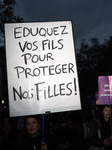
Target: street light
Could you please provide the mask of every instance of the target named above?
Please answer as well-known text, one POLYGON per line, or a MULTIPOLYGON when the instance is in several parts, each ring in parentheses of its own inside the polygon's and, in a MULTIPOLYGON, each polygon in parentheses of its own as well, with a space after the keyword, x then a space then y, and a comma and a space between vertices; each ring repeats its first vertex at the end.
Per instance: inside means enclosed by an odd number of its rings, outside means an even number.
POLYGON ((6 102, 3 100, 0 102, 3 104, 6 102))

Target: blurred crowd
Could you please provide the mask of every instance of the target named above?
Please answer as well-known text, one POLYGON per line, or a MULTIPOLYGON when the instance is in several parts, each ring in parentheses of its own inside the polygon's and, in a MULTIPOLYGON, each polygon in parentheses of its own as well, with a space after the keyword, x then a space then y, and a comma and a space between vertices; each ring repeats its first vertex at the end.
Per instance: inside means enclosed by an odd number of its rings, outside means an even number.
POLYGON ((112 112, 111 110, 111 106, 104 106, 96 105, 93 103, 90 105, 85 105, 83 109, 79 110, 72 111, 47 114, 45 116, 45 123, 44 127, 45 129, 44 133, 45 137, 45 141, 42 141, 42 115, 29 116, 13 117, 9 117, 8 114, 3 113, 0 117, 0 150, 5 150, 9 149, 14 150, 18 150, 22 149, 27 150, 64 150, 62 149, 69 150, 90 150, 91 145, 92 145, 103 148, 105 150, 112 150, 111 135, 112 131, 111 116, 112 112), (100 130, 100 137, 97 135, 100 130), (107 116, 105 118, 105 112, 107 112, 107 116), (103 117, 105 119, 102 119, 102 115, 103 117), (36 127, 36 131, 34 131, 35 129, 36 127))

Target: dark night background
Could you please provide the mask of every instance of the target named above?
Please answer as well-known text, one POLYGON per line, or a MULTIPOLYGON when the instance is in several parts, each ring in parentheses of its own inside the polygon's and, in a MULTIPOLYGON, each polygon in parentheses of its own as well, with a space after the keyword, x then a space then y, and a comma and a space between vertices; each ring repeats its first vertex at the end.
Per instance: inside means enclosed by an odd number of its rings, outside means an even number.
POLYGON ((90 104, 92 101, 95 102, 95 97, 94 99, 95 92, 98 92, 98 76, 112 75, 112 37, 112 2, 111 0, 105 1, 107 0, 100 0, 96 1, 88 0, 39 0, 32 0, 34 1, 28 0, 0 0, 0 58, 0 110, 4 110, 3 107, 4 106, 8 107, 8 99, 7 80, 5 51, 4 42, 4 22, 39 22, 71 20, 73 25, 74 40, 76 55, 77 67, 79 80, 79 84, 81 97, 81 101, 82 105, 86 104, 90 104), (5 100, 5 104, 1 104, 3 99, 5 100))

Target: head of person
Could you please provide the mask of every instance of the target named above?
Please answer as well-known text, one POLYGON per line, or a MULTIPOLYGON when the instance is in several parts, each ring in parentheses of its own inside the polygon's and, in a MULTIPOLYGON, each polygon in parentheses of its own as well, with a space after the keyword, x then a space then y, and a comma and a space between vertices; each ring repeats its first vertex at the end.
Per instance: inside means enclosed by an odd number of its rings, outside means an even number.
POLYGON ((35 137, 39 134, 41 126, 41 122, 39 117, 37 116, 28 116, 26 117, 25 118, 25 127, 27 132, 30 137, 35 137))
POLYGON ((111 109, 109 105, 103 105, 102 108, 102 112, 103 118, 107 121, 110 119, 111 115, 111 109))
POLYGON ((64 116, 63 115, 60 119, 60 123, 61 127, 66 127, 68 123, 68 118, 64 116))
POLYGON ((91 105, 91 110, 94 110, 95 108, 95 106, 93 102, 91 105))
POLYGON ((3 121, 2 122, 4 127, 9 127, 11 125, 10 118, 8 116, 4 116, 3 119, 3 121))

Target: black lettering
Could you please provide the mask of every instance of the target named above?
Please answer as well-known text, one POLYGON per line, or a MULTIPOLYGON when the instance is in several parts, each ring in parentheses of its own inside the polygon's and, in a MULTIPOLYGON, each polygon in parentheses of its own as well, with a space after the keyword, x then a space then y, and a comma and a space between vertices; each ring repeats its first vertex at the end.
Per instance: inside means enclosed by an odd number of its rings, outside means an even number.
POLYGON ((14 28, 14 35, 15 39, 20 38, 22 37, 20 33, 22 32, 17 30, 23 27, 16 27, 18 28, 14 28), (18 37, 17 34, 20 34, 18 37))
POLYGON ((46 30, 44 28, 40 28, 39 33, 40 35, 46 37, 46 30))
POLYGON ((46 82, 42 82, 35 84, 36 86, 36 88, 37 100, 41 100, 39 98, 39 92, 43 91, 41 88, 39 91, 39 86, 40 84, 44 84, 46 82))
POLYGON ((29 51, 30 50, 34 51, 38 49, 38 46, 36 45, 37 41, 35 41, 32 43, 26 41, 22 47, 21 42, 19 42, 19 46, 22 52, 26 51, 25 50, 26 47, 29 51), (34 50, 33 48, 34 45, 34 50))
POLYGON ((47 61, 50 59, 54 60, 54 58, 52 58, 52 53, 47 53, 47 61))
POLYGON ((56 66, 55 69, 56 74, 60 74, 61 73, 61 69, 59 67, 59 69, 57 68, 61 65, 60 64, 56 66))
POLYGON ((62 71, 63 73, 67 73, 67 64, 63 64, 62 67, 62 71))
POLYGON ((44 87, 44 97, 46 100, 46 87, 44 87))
POLYGON ((74 74, 74 69, 73 71, 74 65, 71 63, 69 63, 68 66, 68 71, 70 74, 71 70, 74 74))
POLYGON ((64 29, 62 30, 61 34, 68 34, 68 32, 65 32, 66 26, 59 26, 64 29))
POLYGON ((38 62, 38 56, 37 55, 33 55, 32 58, 32 62, 34 63, 38 62))
POLYGON ((72 94, 72 91, 70 87, 69 89, 69 85, 73 83, 71 82, 66 85, 67 89, 71 92, 66 94, 67 96, 68 94, 68 96, 72 94))
POLYGON ((61 87, 66 84, 64 82, 63 84, 59 84, 60 94, 60 95, 64 96, 62 95, 66 95, 61 92, 64 90, 66 89, 61 87))
POLYGON ((19 89, 19 93, 13 86, 13 94, 15 102, 16 100, 16 93, 19 97, 21 101, 22 99, 22 90, 20 86, 19 89))
POLYGON ((32 51, 34 51, 38 49, 38 47, 35 43, 39 42, 38 41, 34 41, 33 44, 35 48, 36 49, 32 49, 32 51))
POLYGON ((32 49, 32 45, 29 41, 27 44, 27 49, 30 50, 32 49))
POLYGON ((58 46, 54 46, 54 40, 52 40, 52 49, 56 49, 57 47, 58 46))
POLYGON ((24 27, 23 30, 23 37, 27 37, 30 33, 30 29, 29 29, 26 27, 24 27))
POLYGON ((24 92, 23 93, 23 97, 24 99, 28 98, 28 92, 26 91, 24 92))
POLYGON ((38 33, 38 29, 37 27, 35 33, 33 33, 32 28, 30 29, 31 33, 32 36, 36 36, 38 33))
POLYGON ((52 32, 50 34, 48 28, 47 29, 47 33, 50 37, 53 33, 53 30, 52 27, 50 31, 52 32))
POLYGON ((48 66, 42 66, 38 68, 42 68, 43 70, 43 74, 45 77, 45 68, 48 68, 48 66))
POLYGON ((31 74, 31 69, 30 68, 26 68, 25 71, 25 75, 27 79, 28 77, 28 75, 34 76, 35 75, 31 74))
POLYGON ((50 49, 50 40, 46 39, 48 40, 43 40, 42 43, 42 49, 45 50, 45 45, 47 45, 47 48, 50 49))
POLYGON ((54 95, 55 97, 59 95, 59 93, 56 93, 56 84, 54 84, 54 95))
POLYGON ((27 66, 27 60, 28 60, 33 56, 29 53, 27 53, 20 56, 23 57, 24 57, 24 62, 27 66))
POLYGON ((53 70, 54 72, 54 65, 50 65, 52 66, 49 66, 49 75, 54 75, 54 73, 50 72, 53 70))
POLYGON ((57 29, 60 27, 54 27, 54 35, 59 35, 59 33, 57 33, 57 29))
POLYGON ((74 78, 74 83, 75 95, 77 95, 77 91, 76 84, 76 78, 74 78))
POLYGON ((24 68, 20 66, 16 66, 18 67, 13 68, 17 70, 17 77, 20 78, 20 74, 24 72, 24 68), (20 69, 20 70, 19 71, 19 69, 20 69))
POLYGON ((58 44, 59 43, 61 47, 58 47, 58 49, 62 49, 63 48, 63 44, 60 42, 64 40, 63 39, 59 39, 61 40, 58 40, 58 44))
POLYGON ((45 53, 42 60, 42 56, 40 55, 39 54, 39 59, 40 61, 44 61, 46 57, 45 53))
POLYGON ((27 46, 27 41, 25 42, 23 47, 21 46, 21 42, 19 42, 19 45, 22 52, 26 51, 25 50, 26 44, 27 46))
POLYGON ((40 70, 37 68, 36 67, 33 71, 34 76, 36 76, 36 77, 40 75, 40 70), (35 72, 38 71, 38 73, 35 72))
POLYGON ((50 95, 50 90, 51 92, 50 88, 50 84, 48 87, 48 98, 54 97, 52 96, 54 95, 50 95))

